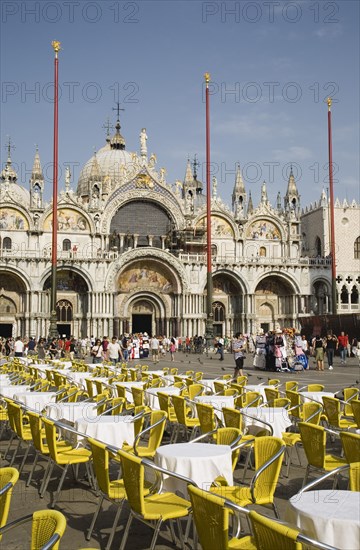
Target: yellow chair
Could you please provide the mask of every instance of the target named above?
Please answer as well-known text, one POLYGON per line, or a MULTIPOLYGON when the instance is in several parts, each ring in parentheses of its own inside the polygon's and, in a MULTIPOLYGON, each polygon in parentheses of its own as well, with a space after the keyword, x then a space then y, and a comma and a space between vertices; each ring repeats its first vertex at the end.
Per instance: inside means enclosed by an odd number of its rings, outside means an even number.
POLYGON ((268 379, 268 385, 278 387, 281 383, 279 379, 268 379))
POLYGON ((190 438, 194 438, 196 431, 200 428, 200 423, 198 418, 191 418, 187 416, 186 402, 184 397, 180 396, 172 395, 172 400, 178 424, 177 437, 181 427, 184 427, 185 436, 188 441, 189 437, 189 431, 191 436, 190 438))
POLYGON ((232 455, 232 467, 233 471, 235 470, 239 457, 240 452, 240 448, 236 448, 236 446, 242 439, 242 434, 241 430, 233 427, 225 427, 221 428, 218 428, 216 432, 216 443, 219 445, 226 445, 234 448, 232 455))
POLYGON ((341 431, 340 434, 341 441, 346 461, 350 464, 356 462, 360 461, 360 434, 353 433, 346 431, 341 431))
MULTIPOLYGON (((6 523, 8 517, 10 506, 13 488, 19 478, 19 473, 17 469, 9 467, 0 468, 0 527, 3 527, 6 523)), ((0 542, 1 540, 1 534, 0 536, 0 542)))
POLYGON ((200 396, 204 394, 205 387, 201 384, 192 383, 188 388, 189 395, 189 399, 193 401, 196 398, 194 397, 200 396))
POLYGON ((296 381, 286 381, 285 384, 285 390, 288 391, 293 391, 297 392, 298 390, 298 382, 296 381))
POLYGON ((190 502, 172 493, 166 492, 159 494, 152 494, 146 495, 144 489, 144 478, 145 480, 144 466, 141 458, 122 451, 118 451, 121 458, 124 484, 130 509, 130 513, 121 543, 120 550, 124 550, 126 545, 132 521, 134 517, 139 519, 144 523, 154 528, 154 533, 149 550, 154 550, 159 531, 163 522, 170 520, 177 520, 180 538, 183 547, 182 531, 179 519, 187 516, 190 508, 190 502))
POLYGON ((128 452, 134 452, 136 456, 144 458, 154 458, 157 449, 161 443, 167 418, 167 413, 161 410, 155 410, 150 412, 145 412, 145 416, 150 415, 150 425, 136 434, 133 446, 123 444, 123 449, 128 452), (141 446, 139 445, 141 438, 143 438, 145 434, 149 434, 147 444, 141 446))
POLYGON ((115 386, 117 391, 118 397, 121 397, 125 399, 124 408, 125 411, 132 411, 134 408, 134 403, 129 402, 127 398, 130 392, 131 394, 131 389, 124 386, 120 383, 116 383, 115 386))
MULTIPOLYGON (((347 464, 345 460, 339 457, 330 454, 326 454, 326 431, 324 427, 315 425, 308 423, 300 422, 299 426, 301 437, 301 441, 303 445, 308 463, 305 474, 302 487, 305 487, 311 469, 319 470, 323 472, 333 471, 340 466, 347 464)), ((334 486, 336 481, 336 476, 334 480, 334 486)))
MULTIPOLYGON (((32 444, 34 447, 36 452, 32 467, 30 472, 28 478, 26 485, 27 487, 31 484, 32 477, 36 467, 39 456, 48 457, 49 455, 49 448, 45 441, 45 431, 42 425, 42 420, 41 416, 37 413, 28 411, 28 415, 32 437, 32 444)), ((73 447, 68 443, 66 441, 57 439, 56 444, 60 451, 69 450, 73 447)))
POLYGON ((345 418, 341 411, 341 404, 339 400, 335 398, 323 396, 323 400, 324 408, 328 423, 330 427, 339 430, 346 430, 352 428, 356 428, 357 424, 352 420, 345 418))
POLYGON ((271 505, 278 518, 278 512, 274 500, 274 495, 281 468, 285 447, 281 439, 269 436, 255 438, 254 443, 255 465, 255 473, 252 479, 249 487, 231 486, 212 487, 210 491, 233 502, 242 507, 245 507, 251 504, 265 505, 271 505))
POLYGON ((192 485, 188 485, 188 491, 192 507, 193 517, 202 550, 230 550, 234 549, 257 550, 253 537, 247 536, 240 539, 236 537, 229 538, 229 518, 230 510, 226 505, 225 499, 217 495, 210 493, 192 485))
POLYGON ((144 404, 144 390, 141 388, 133 386, 131 389, 134 403, 135 406, 143 406, 144 404))
POLYGON ((241 385, 239 386, 244 386, 246 385, 248 381, 248 377, 244 375, 243 375, 236 377, 236 384, 241 385))
POLYGON ((87 438, 91 448, 93 463, 93 467, 99 491, 99 501, 90 526, 86 536, 86 540, 90 540, 94 527, 103 503, 104 499, 108 500, 112 503, 117 505, 117 510, 113 525, 106 548, 105 550, 109 550, 111 546, 120 515, 123 502, 126 497, 124 483, 122 479, 112 480, 111 482, 109 475, 109 453, 105 444, 99 442, 91 438, 87 438))
POLYGON ((351 401, 351 406, 354 419, 355 423, 356 423, 357 429, 360 429, 360 401, 356 399, 355 399, 351 401))
POLYGON ((272 550, 276 549, 287 550, 301 550, 309 547, 306 543, 309 543, 310 547, 313 547, 324 548, 320 545, 316 546, 316 542, 300 534, 298 529, 292 526, 274 520, 268 517, 259 514, 255 511, 251 511, 249 515, 252 528, 254 534, 255 548, 263 550, 272 550), (305 545, 304 547, 300 541, 304 541, 305 545))
POLYGON ((243 481, 245 478, 247 469, 249 464, 251 452, 254 441, 254 435, 245 435, 243 414, 239 410, 231 408, 223 408, 222 410, 224 418, 224 422, 226 427, 230 427, 238 429, 242 433, 241 443, 244 444, 243 448, 247 455, 243 475, 243 481))
POLYGON ((85 380, 86 390, 89 396, 89 398, 93 399, 94 397, 94 391, 93 380, 89 379, 90 378, 85 378, 85 380))
POLYGON ((40 550, 44 548, 55 550, 59 550, 59 546, 60 540, 64 533, 66 528, 66 518, 61 512, 53 510, 41 510, 35 512, 32 514, 18 519, 6 525, 0 529, 0 536, 8 531, 29 521, 32 521, 31 550, 40 550))
POLYGON ((214 381, 214 387, 215 393, 219 395, 223 395, 224 393, 224 391, 227 386, 222 382, 218 381, 214 381))
POLYGON ((290 400, 285 397, 278 397, 280 398, 276 398, 273 402, 273 404, 272 406, 276 408, 289 408, 291 405, 290 400))
POLYGON ((9 466, 12 466, 20 448, 23 441, 28 444, 27 445, 23 458, 22 462, 19 469, 20 474, 26 461, 30 448, 30 444, 29 444, 32 440, 32 436, 31 431, 29 425, 24 424, 23 413, 21 407, 11 400, 7 400, 8 413, 9 417, 9 422, 12 429, 15 433, 18 439, 18 444, 12 456, 9 466))
POLYGON ((343 392, 345 405, 344 406, 344 414, 347 416, 353 416, 352 404, 353 400, 355 400, 359 399, 359 388, 350 387, 348 388, 344 388, 343 392))
POLYGON ((264 389, 266 397, 266 402, 267 406, 272 407, 274 407, 274 401, 280 397, 280 393, 279 390, 270 388, 266 388, 264 389))
POLYGON ((214 407, 210 404, 202 403, 196 403, 197 414, 199 421, 201 434, 204 435, 211 432, 212 434, 211 439, 216 439, 216 434, 212 432, 214 432, 217 428, 218 424, 217 416, 216 418, 214 407))
POLYGON ((55 465, 59 467, 63 470, 57 489, 53 496, 51 507, 54 507, 57 500, 60 494, 63 483, 69 466, 77 466, 81 464, 85 464, 89 481, 91 482, 92 478, 92 474, 89 466, 89 462, 91 457, 91 453, 88 449, 82 448, 72 448, 69 450, 59 450, 57 443, 57 435, 55 423, 47 418, 43 419, 45 427, 46 438, 49 449, 50 458, 47 470, 45 474, 43 483, 39 497, 43 498, 45 492, 55 465))

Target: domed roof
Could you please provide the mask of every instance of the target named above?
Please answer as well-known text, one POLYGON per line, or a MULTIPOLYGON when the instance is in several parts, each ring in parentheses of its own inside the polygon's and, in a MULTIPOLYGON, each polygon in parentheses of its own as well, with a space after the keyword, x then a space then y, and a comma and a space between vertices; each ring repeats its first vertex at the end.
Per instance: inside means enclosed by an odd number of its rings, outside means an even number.
POLYGON ((6 200, 6 196, 10 197, 14 201, 25 208, 28 208, 30 205, 30 194, 28 190, 17 183, 9 182, 7 188, 0 186, 0 201, 6 200))
POLYGON ((87 196, 89 193, 89 181, 94 174, 94 168, 96 165, 96 171, 101 178, 109 177, 111 181, 111 186, 112 188, 116 186, 116 182, 119 182, 121 178, 121 166, 132 163, 132 159, 131 154, 124 149, 112 148, 108 142, 104 147, 103 147, 87 161, 81 171, 78 182, 77 191, 78 195, 83 196, 87 196))

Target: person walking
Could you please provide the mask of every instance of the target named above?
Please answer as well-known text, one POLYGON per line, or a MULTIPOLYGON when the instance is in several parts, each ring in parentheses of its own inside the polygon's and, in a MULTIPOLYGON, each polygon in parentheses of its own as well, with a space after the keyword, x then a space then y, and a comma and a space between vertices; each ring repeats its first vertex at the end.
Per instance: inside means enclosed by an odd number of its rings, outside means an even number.
POLYGON ((100 339, 96 339, 95 344, 91 349, 92 361, 95 365, 96 364, 102 363, 103 359, 103 354, 104 352, 101 341, 100 339))
POLYGON ((328 368, 329 370, 333 370, 333 364, 334 360, 335 352, 338 346, 338 342, 337 337, 331 332, 333 331, 329 331, 325 340, 327 361, 328 361, 328 368))
POLYGON ((322 339, 318 333, 313 339, 312 344, 313 350, 314 348, 315 358, 317 366, 315 370, 320 371, 324 371, 324 343, 322 339))
POLYGON ((153 336, 150 341, 150 347, 152 354, 152 360, 154 364, 157 364, 159 361, 159 347, 160 343, 157 337, 155 336, 153 336))
POLYGON ((119 362, 119 358, 120 356, 122 361, 123 360, 123 356, 122 352, 121 347, 116 337, 113 337, 111 342, 108 344, 107 351, 108 360, 111 361, 114 366, 119 362))
POLYGON ((14 346, 14 356, 17 357, 23 357, 24 347, 25 347, 23 341, 22 341, 20 336, 19 335, 16 339, 14 346))
POLYGON ((346 364, 346 355, 348 343, 349 343, 347 334, 346 336, 343 330, 341 333, 339 337, 338 338, 338 348, 340 355, 341 360, 341 364, 346 364))
POLYGON ((171 357, 171 361, 174 362, 174 360, 176 349, 176 343, 174 338, 172 337, 170 341, 170 349, 169 347, 171 357))
POLYGON ((236 380, 239 375, 243 376, 244 353, 246 348, 246 340, 239 331, 237 332, 232 343, 232 350, 234 355, 235 365, 234 373, 233 378, 236 380))

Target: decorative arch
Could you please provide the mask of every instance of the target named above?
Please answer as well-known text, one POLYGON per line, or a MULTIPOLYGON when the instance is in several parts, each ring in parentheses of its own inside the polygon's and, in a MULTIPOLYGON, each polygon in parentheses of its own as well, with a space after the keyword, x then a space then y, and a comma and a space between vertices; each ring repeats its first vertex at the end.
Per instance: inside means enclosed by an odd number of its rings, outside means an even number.
POLYGON ((315 239, 315 252, 316 256, 322 257, 322 244, 321 240, 319 236, 318 235, 315 239))
POLYGON ((351 304, 359 304, 359 291, 356 285, 354 285, 351 290, 351 296, 350 301, 351 299, 351 304))
POLYGON ((31 221, 26 210, 17 205, 10 203, 6 203, 0 207, 0 230, 15 231, 28 231, 31 225, 31 221))
POLYGON ((296 280, 295 280, 290 276, 287 274, 282 273, 278 272, 273 272, 271 273, 266 273, 260 276, 256 282, 255 281, 254 287, 255 291, 259 284, 266 279, 270 277, 273 277, 277 279, 290 286, 291 290, 293 294, 301 294, 301 290, 296 280))
POLYGON ((354 242, 354 259, 360 259, 360 235, 359 238, 358 236, 354 242))
MULTIPOLYGON (((212 213, 211 218, 211 234, 214 239, 221 238, 228 238, 235 239, 235 233, 233 225, 229 220, 217 213, 212 213)), ((195 222, 194 227, 194 236, 196 236, 197 231, 200 231, 201 235, 206 231, 206 217, 202 216, 195 222)))
MULTIPOLYGON (((87 286, 87 292, 92 292, 94 287, 94 282, 90 276, 87 270, 83 270, 79 268, 74 265, 63 264, 59 271, 71 272, 84 280, 87 286)), ((41 290, 45 289, 46 282, 48 281, 47 286, 51 280, 51 267, 45 271, 42 277, 40 283, 40 288, 41 290)))
POLYGON ((57 321, 61 323, 70 323, 73 319, 73 304, 68 300, 63 299, 58 301, 56 305, 57 321))
MULTIPOLYGON (((65 233, 94 233, 94 223, 87 213, 81 209, 70 203, 58 205, 58 231, 65 233)), ((41 224, 43 231, 52 231, 52 210, 48 209, 43 215, 41 220, 41 224)))

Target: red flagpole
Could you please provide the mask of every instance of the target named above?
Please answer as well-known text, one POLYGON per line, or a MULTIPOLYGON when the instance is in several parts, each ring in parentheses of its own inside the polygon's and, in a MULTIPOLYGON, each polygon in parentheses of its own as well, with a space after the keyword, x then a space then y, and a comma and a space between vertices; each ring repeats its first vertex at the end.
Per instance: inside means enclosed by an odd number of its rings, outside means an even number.
POLYGON ((53 194, 52 217, 52 257, 51 262, 52 266, 51 271, 51 292, 50 315, 50 321, 49 336, 53 338, 58 336, 56 308, 57 296, 57 220, 58 180, 58 54, 61 45, 59 41, 54 41, 51 43, 55 53, 54 64, 54 126, 53 149, 53 194))
POLYGON ((330 204, 330 248, 332 264, 332 313, 337 314, 337 301, 336 278, 336 261, 335 238, 335 226, 334 203, 333 169, 332 150, 332 142, 331 109, 332 101, 329 97, 327 101, 328 107, 328 145, 329 167, 329 182, 330 204))
POLYGON ((210 155, 210 111, 209 90, 210 74, 205 72, 206 94, 206 178, 207 208, 207 276, 206 327, 206 335, 207 349, 209 350, 213 340, 213 318, 212 307, 213 291, 211 241, 211 206, 210 155))

